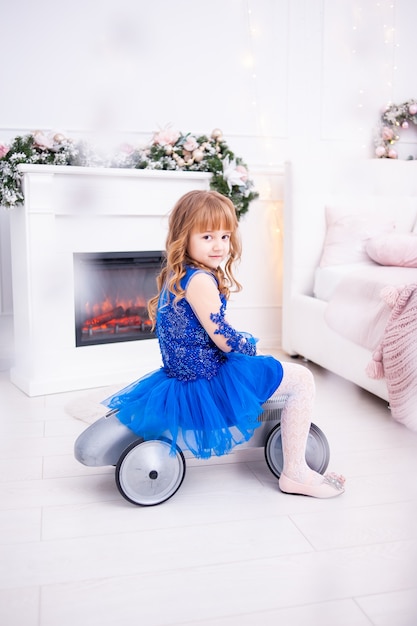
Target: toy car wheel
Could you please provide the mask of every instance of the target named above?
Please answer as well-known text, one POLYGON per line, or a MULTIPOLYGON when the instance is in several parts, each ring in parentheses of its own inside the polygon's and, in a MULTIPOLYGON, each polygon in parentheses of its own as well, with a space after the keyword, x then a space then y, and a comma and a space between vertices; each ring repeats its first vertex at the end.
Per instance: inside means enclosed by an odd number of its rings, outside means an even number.
POLYGON ((174 455, 171 451, 173 442, 164 439, 135 442, 124 451, 117 464, 115 476, 117 486, 121 494, 130 502, 136 505, 149 506, 157 505, 171 498, 177 491, 181 485, 185 475, 185 460, 182 452, 177 446, 174 455))
MULTIPOLYGON (((316 425, 312 423, 310 429, 307 441, 306 450, 306 460, 310 468, 322 474, 324 473, 327 468, 330 457, 330 452, 327 439, 324 434, 316 425)), ((281 425, 279 424, 270 431, 265 446, 265 458, 268 466, 272 473, 278 478, 280 477, 283 465, 283 457, 281 435, 281 425)))

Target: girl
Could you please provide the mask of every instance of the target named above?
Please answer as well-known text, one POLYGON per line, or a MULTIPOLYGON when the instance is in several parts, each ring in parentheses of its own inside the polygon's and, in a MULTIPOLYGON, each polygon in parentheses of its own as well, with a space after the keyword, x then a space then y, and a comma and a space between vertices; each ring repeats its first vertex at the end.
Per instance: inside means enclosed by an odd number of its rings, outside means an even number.
POLYGON ((257 417, 262 411, 262 405, 279 386, 281 393, 288 395, 288 400, 282 412, 281 426, 284 463, 279 483, 281 491, 323 498, 334 497, 344 492, 343 478, 332 474, 323 477, 309 468, 305 460, 305 450, 314 400, 314 382, 310 371, 302 365, 280 362, 272 357, 256 355, 255 341, 251 335, 237 331, 226 321, 225 310, 230 292, 242 289, 233 274, 233 266, 239 260, 241 251, 236 214, 232 201, 217 192, 196 190, 185 194, 176 204, 170 216, 166 248, 166 262, 157 280, 158 295, 149 302, 150 318, 156 327, 163 363, 163 367, 128 386, 102 403, 117 411, 116 418, 144 439, 154 439, 168 433, 174 445, 180 435, 195 456, 204 458, 229 452, 232 447, 249 439, 258 425, 257 417))

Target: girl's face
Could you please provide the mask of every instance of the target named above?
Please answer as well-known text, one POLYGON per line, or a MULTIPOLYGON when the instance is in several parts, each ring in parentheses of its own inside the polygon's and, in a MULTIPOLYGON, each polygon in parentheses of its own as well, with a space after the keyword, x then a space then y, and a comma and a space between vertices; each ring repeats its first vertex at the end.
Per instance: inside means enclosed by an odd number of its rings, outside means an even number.
POLYGON ((211 269, 215 269, 228 257, 230 250, 230 231, 222 230, 208 230, 204 232, 194 232, 190 235, 187 248, 187 252, 190 258, 199 263, 211 269))

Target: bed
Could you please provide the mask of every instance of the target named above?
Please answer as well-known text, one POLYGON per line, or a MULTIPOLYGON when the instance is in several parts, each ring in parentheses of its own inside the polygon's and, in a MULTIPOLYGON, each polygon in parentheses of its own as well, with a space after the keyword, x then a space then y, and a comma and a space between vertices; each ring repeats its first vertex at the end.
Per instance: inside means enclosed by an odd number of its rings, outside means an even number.
POLYGON ((318 364, 389 402, 393 418, 417 431, 417 163, 413 161, 395 161, 384 159, 321 161, 319 169, 316 163, 298 162, 287 163, 285 169, 283 312, 282 319, 282 346, 284 351, 293 356, 298 355, 318 364))

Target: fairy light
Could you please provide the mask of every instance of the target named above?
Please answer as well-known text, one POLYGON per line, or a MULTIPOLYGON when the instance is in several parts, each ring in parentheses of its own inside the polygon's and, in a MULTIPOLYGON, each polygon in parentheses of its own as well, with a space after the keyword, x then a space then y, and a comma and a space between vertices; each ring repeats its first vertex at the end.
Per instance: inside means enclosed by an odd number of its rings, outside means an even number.
MULTIPOLYGON (((261 86, 258 77, 259 52, 258 47, 263 34, 262 25, 257 18, 257 14, 251 9, 251 0, 246 0, 246 28, 247 38, 246 53, 242 59, 243 65, 247 72, 247 83, 250 89, 250 112, 253 117, 256 139, 261 148, 264 155, 274 155, 272 135, 265 112, 269 109, 264 110, 265 94, 262 98, 261 86)), ((255 182, 256 188, 259 193, 259 200, 263 206, 263 231, 268 240, 267 246, 270 251, 271 265, 273 272, 271 279, 276 286, 282 285, 282 239, 283 235, 282 228, 282 200, 277 200, 276 184, 272 182, 271 174, 267 172, 260 172, 255 182)), ((269 166, 274 167, 272 161, 269 166)), ((264 76, 260 70, 259 75, 264 76)))
POLYGON ((257 79, 255 45, 255 39, 260 35, 259 27, 255 26, 253 16, 253 12, 251 8, 249 0, 247 0, 246 3, 247 23, 248 41, 248 50, 244 57, 243 64, 248 70, 248 74, 250 78, 250 90, 253 95, 252 97, 251 104, 255 120, 255 126, 258 134, 262 134, 262 128, 261 117, 259 109, 258 86, 257 79))
MULTIPOLYGON (((363 22, 363 10, 362 5, 356 3, 352 10, 353 19, 352 28, 352 42, 351 53, 356 65, 360 62, 360 58, 356 58, 358 46, 360 49, 360 43, 362 38, 363 22)), ((366 91, 363 84, 363 79, 361 79, 356 92, 357 93, 356 108, 356 116, 358 120, 358 129, 357 129, 359 141, 362 150, 367 150, 367 132, 363 124, 364 104, 364 99, 366 96, 366 91)), ((362 76, 362 72, 358 72, 357 76, 362 76)))
POLYGON ((396 4, 396 0, 388 0, 385 2, 377 2, 376 6, 378 9, 380 17, 382 21, 383 41, 385 45, 385 60, 384 64, 385 74, 385 85, 387 89, 387 96, 386 100, 392 100, 393 76, 397 69, 396 62, 396 50, 399 46, 396 40, 397 32, 395 26, 396 4))
MULTIPOLYGON (((257 19, 256 11, 252 9, 253 4, 252 0, 246 0, 246 24, 247 40, 246 53, 243 57, 244 66, 247 70, 247 79, 250 89, 251 97, 249 101, 250 111, 253 116, 255 129, 258 140, 262 145, 264 154, 273 156, 276 152, 273 149, 274 144, 273 133, 271 130, 271 121, 268 116, 269 109, 263 105, 265 96, 262 98, 261 86, 259 85, 258 74, 259 55, 257 55, 257 47, 261 41, 264 34, 262 22, 257 19)), ((274 163, 270 161, 269 166, 273 167, 274 163)))
MULTIPOLYGON (((374 3, 374 19, 376 31, 379 35, 379 44, 382 48, 381 61, 383 78, 382 82, 387 91, 387 101, 392 99, 393 76, 397 69, 395 55, 398 45, 396 41, 397 33, 395 26, 395 16, 396 0, 380 0, 374 3)), ((366 117, 369 98, 369 93, 363 77, 357 87, 356 107, 358 122, 358 137, 361 150, 369 151, 369 125, 366 117)), ((368 5, 368 0, 364 3, 356 2, 352 9, 352 39, 351 48, 352 62, 358 63, 360 59, 358 58, 364 38, 364 31, 365 26, 363 8, 365 7, 367 17, 371 9, 368 5)), ((358 72, 358 76, 363 76, 362 72, 358 72)))

